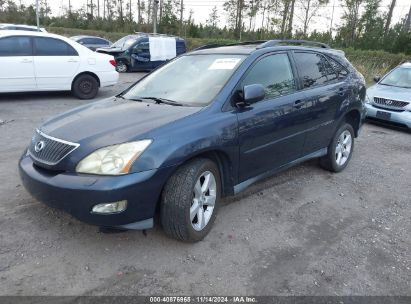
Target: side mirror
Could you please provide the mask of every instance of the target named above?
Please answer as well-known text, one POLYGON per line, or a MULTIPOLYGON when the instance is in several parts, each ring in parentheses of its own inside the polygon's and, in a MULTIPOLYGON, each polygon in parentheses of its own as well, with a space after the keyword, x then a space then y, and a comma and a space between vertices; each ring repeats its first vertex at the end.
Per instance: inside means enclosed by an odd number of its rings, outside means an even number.
POLYGON ((263 85, 259 84, 250 84, 252 85, 247 85, 243 87, 242 96, 242 100, 245 105, 250 105, 260 101, 264 99, 265 95, 265 91, 263 85))
POLYGON ((374 78, 374 82, 376 82, 376 83, 380 81, 381 77, 382 76, 375 76, 374 78))

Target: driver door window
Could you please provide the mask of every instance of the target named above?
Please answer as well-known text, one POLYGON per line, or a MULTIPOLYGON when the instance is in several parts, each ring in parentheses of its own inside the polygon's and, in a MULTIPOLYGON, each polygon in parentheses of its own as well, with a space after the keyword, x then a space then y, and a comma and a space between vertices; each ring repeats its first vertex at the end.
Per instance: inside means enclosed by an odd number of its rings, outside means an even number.
POLYGON ((287 54, 278 54, 265 57, 258 61, 251 69, 246 76, 242 83, 242 86, 253 84, 261 84, 264 86, 266 95, 264 99, 271 99, 280 96, 287 95, 296 91, 296 87, 290 62, 287 54))

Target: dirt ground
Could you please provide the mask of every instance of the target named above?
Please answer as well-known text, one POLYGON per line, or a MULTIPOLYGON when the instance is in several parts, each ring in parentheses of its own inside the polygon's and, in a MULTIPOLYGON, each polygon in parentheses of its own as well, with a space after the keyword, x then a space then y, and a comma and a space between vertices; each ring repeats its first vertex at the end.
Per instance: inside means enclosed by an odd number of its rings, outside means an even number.
MULTIPOLYGON (((158 225, 144 235, 140 230, 111 234, 101 233, 97 227, 81 223, 63 212, 51 209, 33 199, 22 187, 17 170, 18 158, 30 140, 35 128, 50 116, 88 102, 75 99, 67 93, 26 94, 0 95, 0 295, 411 295, 411 132, 369 124, 365 125, 355 147, 355 151, 349 167, 343 173, 333 174, 319 168, 315 160, 291 169, 255 185, 236 197, 225 199, 214 226, 205 240, 195 244, 186 244, 167 238, 158 225)), ((121 84, 114 88, 102 89, 97 99, 114 95, 138 78, 142 74, 121 74, 121 84)))

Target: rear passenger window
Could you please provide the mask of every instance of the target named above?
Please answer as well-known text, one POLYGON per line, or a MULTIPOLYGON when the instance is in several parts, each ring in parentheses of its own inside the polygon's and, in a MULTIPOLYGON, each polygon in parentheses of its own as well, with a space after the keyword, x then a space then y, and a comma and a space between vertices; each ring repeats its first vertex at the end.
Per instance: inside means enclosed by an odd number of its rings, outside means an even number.
POLYGON ((19 36, 15 36, 13 37, 9 37, 1 38, 0 41, 0 55, 1 57, 12 56, 32 56, 32 49, 30 39, 30 37, 19 36))
POLYGON ((261 84, 264 86, 266 95, 265 98, 266 99, 288 94, 292 92, 296 91, 296 87, 290 63, 287 54, 278 54, 265 57, 260 60, 254 65, 246 76, 242 83, 242 86, 253 84, 261 84))
POLYGON ((337 74, 331 65, 324 56, 319 54, 302 52, 295 52, 295 58, 298 70, 303 83, 303 88, 308 88, 324 84, 333 81, 337 79, 337 74))
POLYGON ((331 65, 337 74, 337 76, 340 80, 341 79, 345 78, 348 74, 348 72, 346 68, 345 68, 339 63, 335 60, 331 58, 328 58, 328 60, 331 65))
POLYGON ((52 38, 40 37, 35 37, 34 40, 34 52, 36 56, 78 56, 77 51, 67 43, 61 40, 52 38))

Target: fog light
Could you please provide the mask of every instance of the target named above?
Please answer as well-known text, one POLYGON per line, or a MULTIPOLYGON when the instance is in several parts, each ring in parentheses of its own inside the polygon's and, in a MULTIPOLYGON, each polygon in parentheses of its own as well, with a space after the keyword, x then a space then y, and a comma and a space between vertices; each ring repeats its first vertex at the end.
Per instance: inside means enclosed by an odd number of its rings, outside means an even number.
POLYGON ((96 205, 92 208, 92 212, 94 213, 107 214, 114 213, 118 213, 124 211, 127 207, 127 200, 123 200, 121 201, 110 203, 104 203, 96 205))

